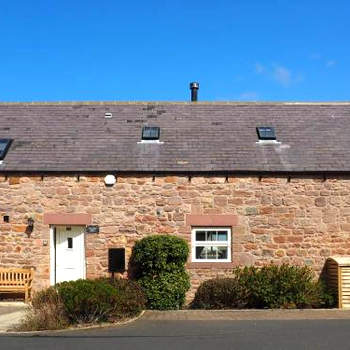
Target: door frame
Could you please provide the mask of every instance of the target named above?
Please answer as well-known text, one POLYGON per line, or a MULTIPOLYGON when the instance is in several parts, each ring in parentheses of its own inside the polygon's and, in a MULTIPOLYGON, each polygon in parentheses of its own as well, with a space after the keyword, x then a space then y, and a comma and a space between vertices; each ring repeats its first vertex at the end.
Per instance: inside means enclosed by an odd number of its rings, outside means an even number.
POLYGON ((83 242, 83 246, 82 259, 81 263, 83 264, 83 279, 86 279, 86 264, 85 243, 86 245, 85 238, 84 225, 50 225, 50 279, 50 284, 51 286, 56 284, 56 227, 59 226, 78 226, 82 228, 83 242))

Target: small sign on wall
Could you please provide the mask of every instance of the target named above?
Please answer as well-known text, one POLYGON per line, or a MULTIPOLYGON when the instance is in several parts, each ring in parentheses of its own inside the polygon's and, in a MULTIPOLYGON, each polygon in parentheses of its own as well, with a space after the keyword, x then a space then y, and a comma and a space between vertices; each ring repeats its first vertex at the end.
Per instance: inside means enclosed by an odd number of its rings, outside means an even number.
POLYGON ((99 226, 97 225, 89 225, 88 227, 87 225, 85 232, 89 234, 95 234, 99 233, 99 226))

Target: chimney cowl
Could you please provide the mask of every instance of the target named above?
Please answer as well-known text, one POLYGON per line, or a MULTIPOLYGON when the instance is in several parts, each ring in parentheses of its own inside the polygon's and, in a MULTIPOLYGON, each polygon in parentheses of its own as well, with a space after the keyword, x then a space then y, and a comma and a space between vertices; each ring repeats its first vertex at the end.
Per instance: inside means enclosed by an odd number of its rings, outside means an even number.
POLYGON ((192 102, 196 102, 198 100, 198 96, 199 84, 198 82, 191 82, 190 84, 191 96, 191 100, 192 102))

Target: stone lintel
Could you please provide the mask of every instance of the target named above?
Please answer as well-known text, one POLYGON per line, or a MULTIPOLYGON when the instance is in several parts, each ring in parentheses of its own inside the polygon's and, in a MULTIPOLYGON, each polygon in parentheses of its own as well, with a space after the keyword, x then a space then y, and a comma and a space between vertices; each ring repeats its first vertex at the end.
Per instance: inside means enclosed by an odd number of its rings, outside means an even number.
POLYGON ((186 216, 186 225, 189 226, 211 226, 224 227, 222 226, 230 227, 237 226, 238 222, 238 217, 235 215, 205 215, 189 214, 187 215, 186 216))
POLYGON ((77 214, 63 213, 45 213, 43 219, 44 224, 51 225, 90 225, 92 221, 92 218, 91 214, 85 214, 81 213, 77 214))

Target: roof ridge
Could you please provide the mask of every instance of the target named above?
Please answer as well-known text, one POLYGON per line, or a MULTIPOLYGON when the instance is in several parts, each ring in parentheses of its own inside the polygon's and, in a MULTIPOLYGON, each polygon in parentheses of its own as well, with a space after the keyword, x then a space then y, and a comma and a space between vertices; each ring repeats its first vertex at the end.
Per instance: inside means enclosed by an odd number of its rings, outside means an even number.
POLYGON ((191 106, 200 105, 350 105, 350 101, 312 101, 308 102, 290 101, 199 101, 195 102, 185 101, 43 101, 21 102, 12 102, 0 101, 0 105, 69 105, 147 105, 151 104, 162 105, 193 105, 191 106))

